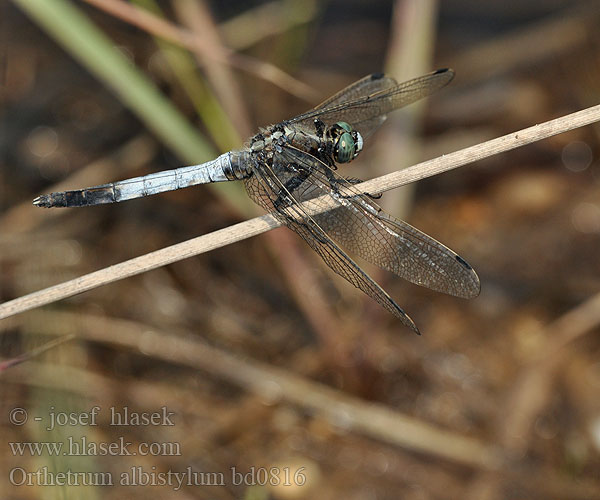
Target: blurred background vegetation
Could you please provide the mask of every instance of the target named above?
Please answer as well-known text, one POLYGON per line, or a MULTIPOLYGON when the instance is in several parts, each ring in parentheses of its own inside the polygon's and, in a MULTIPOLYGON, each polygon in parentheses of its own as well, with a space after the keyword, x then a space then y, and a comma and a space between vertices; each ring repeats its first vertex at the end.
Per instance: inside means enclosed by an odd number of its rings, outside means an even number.
MULTIPOLYGON (((284 228, 1 321, 1 498, 218 498, 427 499, 600 498, 600 343, 598 338, 600 267, 600 175, 598 126, 590 126, 385 194, 382 205, 462 254, 480 274, 482 295, 469 302, 423 289, 364 265, 414 319, 425 335, 417 337, 379 306, 332 273, 301 241, 284 228), (109 471, 115 480, 136 465, 148 472, 187 471, 225 474, 225 485, 184 486, 42 487, 10 485, 9 470, 109 471), (90 442, 180 443, 181 453, 150 456, 15 456, 7 442, 62 441, 83 436, 90 442), (307 484, 284 487, 232 483, 231 466, 240 471, 277 467, 291 475, 301 469, 307 484), (174 426, 110 426, 110 408, 138 411, 174 411, 174 426), (94 405, 101 408, 98 426, 58 426, 51 432, 32 418, 55 412, 87 413, 94 405), (12 425, 7 415, 15 407, 27 408, 31 419, 23 426, 12 425)), ((439 67, 453 67, 458 75, 449 87, 423 103, 397 113, 366 145, 363 154, 344 172, 367 179, 600 102, 600 7, 597 1, 353 0, 308 1, 4 0, 0 5, 0 296, 2 302, 261 214, 237 185, 205 186, 110 206, 54 211, 35 209, 30 201, 41 193, 89 186, 202 161, 239 146, 260 127, 299 114, 363 75, 384 70, 401 81, 439 67)))

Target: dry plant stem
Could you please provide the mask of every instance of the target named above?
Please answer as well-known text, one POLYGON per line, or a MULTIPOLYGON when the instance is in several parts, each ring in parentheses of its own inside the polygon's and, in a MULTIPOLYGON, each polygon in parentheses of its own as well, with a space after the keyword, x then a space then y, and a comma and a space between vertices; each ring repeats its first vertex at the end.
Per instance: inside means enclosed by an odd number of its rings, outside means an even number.
MULTIPOLYGON (((222 229, 124 262, 4 303, 0 305, 0 319, 66 298, 91 289, 211 250, 263 233, 280 225, 271 214, 263 216, 222 229)), ((371 193, 379 193, 459 167, 490 156, 516 148, 569 130, 600 121, 600 104, 592 107, 470 147, 413 166, 357 185, 357 189, 371 193)), ((308 212, 314 214, 334 207, 336 203, 332 198, 326 203, 327 195, 314 201, 310 201, 303 204, 308 212)))
MULTIPOLYGON (((385 66, 385 73, 393 75, 401 81, 407 80, 416 74, 426 74, 431 67, 436 28, 438 4, 437 0, 396 0, 393 7, 385 66)), ((425 117, 427 102, 423 100, 400 110, 389 116, 385 128, 380 131, 375 153, 378 161, 373 166, 373 175, 381 175, 396 169, 398 158, 410 164, 422 159, 422 149, 423 143, 419 133, 425 117)), ((382 208, 388 212, 402 218, 409 214, 414 202, 415 186, 406 186, 393 197, 382 200, 382 208)))
MULTIPOLYGON (((554 393, 555 382, 565 358, 569 355, 572 343, 597 328, 600 323, 600 294, 596 294, 544 328, 540 333, 541 337, 547 339, 544 347, 533 361, 525 367, 512 385, 504 404, 499 406, 505 410, 499 415, 497 423, 497 441, 508 456, 524 456, 531 443, 536 419, 548 405, 554 393)), ((466 499, 494 500, 502 498, 502 481, 498 476, 482 473, 474 478, 469 488, 466 499)))
MULTIPOLYGON (((574 481, 555 470, 528 466, 518 462, 512 463, 501 448, 449 430, 443 430, 380 404, 364 401, 285 370, 235 356, 216 348, 186 334, 169 331, 156 332, 141 323, 86 314, 63 312, 35 312, 18 321, 14 319, 0 324, 0 332, 22 322, 40 334, 56 335, 56 325, 60 325, 61 334, 75 335, 79 338, 141 351, 147 356, 175 364, 204 370, 211 375, 228 381, 257 396, 264 403, 287 402, 310 411, 349 431, 430 456, 442 458, 490 473, 494 477, 516 480, 521 486, 540 490, 548 497, 560 497, 576 499, 599 499, 600 486, 594 481, 574 481)), ((587 329, 599 313, 590 314, 590 310, 600 299, 593 302, 569 312, 554 323, 551 328, 572 320, 577 319, 570 333, 562 338, 566 342, 573 340, 576 333, 587 329)), ((79 392, 82 384, 72 382, 81 379, 71 376, 63 377, 64 366, 59 370, 48 371, 40 380, 28 382, 43 386, 79 392)), ((106 383, 90 373, 82 372, 84 384, 93 385, 96 390, 84 392, 96 396, 106 383)), ((37 370, 29 370, 25 375, 38 374, 37 370)), ((137 397, 139 390, 129 391, 137 397)))
POLYGON ((590 32, 596 29, 598 17, 598 9, 594 2, 588 2, 585 6, 577 5, 569 10, 564 11, 501 36, 493 38, 489 42, 480 44, 458 55, 452 62, 453 69, 459 74, 469 74, 472 80, 494 77, 502 73, 533 64, 542 64, 546 59, 557 60, 560 54, 574 51, 577 47, 589 42, 590 32))
POLYGON ((279 368, 249 359, 241 359, 224 351, 208 345, 196 337, 165 331, 152 331, 147 325, 127 320, 117 320, 101 316, 51 312, 42 314, 35 313, 27 317, 26 324, 40 333, 55 334, 57 330, 51 325, 61 325, 60 330, 69 333, 77 332, 77 336, 84 339, 141 351, 148 357, 195 369, 201 369, 213 377, 218 377, 236 385, 259 397, 261 402, 273 404, 286 402, 296 405, 329 421, 332 425, 349 432, 355 432, 397 446, 479 469, 498 470, 503 462, 495 447, 470 437, 426 423, 377 403, 364 401, 335 389, 292 373, 286 369, 279 368))
POLYGON ((33 349, 23 354, 13 358, 0 362, 0 372, 2 372, 17 365, 30 360, 58 346, 75 338, 75 334, 69 334, 57 338, 43 345, 33 349))
POLYGON ((203 57, 211 58, 215 60, 233 65, 266 80, 298 97, 314 103, 315 98, 314 91, 308 86, 297 80, 273 65, 232 51, 221 46, 209 45, 205 39, 190 31, 186 30, 143 9, 136 7, 121 0, 84 0, 87 2, 117 17, 154 35, 185 47, 203 57))
MULTIPOLYGON (((249 114, 243 99, 242 94, 238 80, 229 65, 220 63, 209 57, 205 53, 201 56, 196 53, 199 63, 204 65, 206 72, 206 76, 221 105, 230 119, 235 125, 236 129, 241 137, 250 137, 253 133, 253 129, 250 123, 249 114)), ((189 2, 185 0, 176 0, 172 3, 179 21, 198 37, 204 39, 206 44, 222 52, 227 51, 222 42, 217 28, 205 2, 189 2)))

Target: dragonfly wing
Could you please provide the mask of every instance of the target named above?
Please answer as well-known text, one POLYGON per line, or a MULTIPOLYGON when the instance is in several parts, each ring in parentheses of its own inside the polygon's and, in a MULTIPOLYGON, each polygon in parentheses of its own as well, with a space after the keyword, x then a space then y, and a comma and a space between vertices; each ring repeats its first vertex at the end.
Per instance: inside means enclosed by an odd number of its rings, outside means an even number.
POLYGON ((399 84, 393 78, 380 74, 370 75, 352 84, 325 101, 312 110, 289 120, 290 123, 311 121, 317 118, 329 124, 339 121, 347 122, 365 137, 370 136, 385 119, 387 114, 392 111, 414 102, 435 92, 446 85, 452 80, 454 73, 451 69, 441 69, 429 74, 409 80, 399 84))
MULTIPOLYGON (((394 78, 386 76, 382 74, 371 74, 346 87, 314 108, 314 111, 324 111, 333 107, 337 107, 341 104, 345 103, 349 103, 373 94, 388 90, 397 86, 398 84, 394 78)), ((340 121, 345 121, 353 125, 358 124, 361 119, 357 110, 348 110, 340 110, 321 115, 321 119, 327 123, 334 123, 340 121)), ((366 120, 360 121, 360 128, 354 127, 365 137, 371 135, 386 119, 386 115, 379 115, 366 120)))
MULTIPOLYGON (((387 293, 350 258, 328 235, 310 215, 298 204, 299 200, 294 197, 294 190, 286 187, 286 183, 280 177, 278 168, 274 169, 266 163, 261 162, 254 170, 254 174, 244 181, 248 195, 258 204, 271 213, 285 225, 302 237, 308 244, 325 262, 332 270, 375 300, 386 309, 400 319, 402 323, 419 333, 418 329, 413 321, 387 293)), ((308 195, 308 191, 304 191, 303 195, 308 195)), ((274 164, 278 161, 276 157, 274 164)))
POLYGON ((360 98, 374 94, 398 86, 397 81, 393 78, 380 73, 376 73, 367 76, 349 85, 313 108, 313 110, 324 110, 341 103, 354 101, 360 98))
POLYGON ((470 298, 477 296, 480 290, 480 282, 476 273, 468 263, 453 251, 438 241, 403 221, 396 219, 382 210, 367 194, 358 190, 351 182, 336 175, 331 169, 314 157, 294 148, 286 147, 282 153, 288 161, 298 164, 310 173, 303 184, 311 187, 302 195, 306 200, 333 192, 340 206, 329 211, 313 216, 316 223, 338 243, 347 250, 382 268, 390 271, 413 283, 438 291, 459 297, 470 298))

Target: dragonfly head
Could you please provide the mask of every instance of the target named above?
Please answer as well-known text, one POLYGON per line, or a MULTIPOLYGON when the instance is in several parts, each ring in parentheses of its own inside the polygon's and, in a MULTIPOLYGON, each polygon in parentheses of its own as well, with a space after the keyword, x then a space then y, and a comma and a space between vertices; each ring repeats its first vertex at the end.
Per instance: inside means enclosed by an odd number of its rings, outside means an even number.
POLYGON ((340 121, 330 128, 329 134, 333 141, 333 154, 334 160, 338 163, 344 163, 352 161, 362 150, 363 146, 363 140, 360 133, 352 128, 348 123, 340 121))

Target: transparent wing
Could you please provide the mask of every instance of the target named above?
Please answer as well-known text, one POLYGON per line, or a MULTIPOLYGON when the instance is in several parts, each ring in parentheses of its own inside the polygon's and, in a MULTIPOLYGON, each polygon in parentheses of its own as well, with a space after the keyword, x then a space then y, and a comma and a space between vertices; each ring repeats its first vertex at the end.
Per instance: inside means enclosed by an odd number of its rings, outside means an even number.
MULTIPOLYGON (((278 166, 274 167, 278 174, 265 162, 260 162, 255 167, 253 176, 244 181, 248 195, 258 204, 271 213, 284 224, 303 238, 308 244, 325 262, 332 270, 378 302, 382 306, 397 317, 407 326, 419 333, 418 329, 413 321, 383 289, 369 276, 334 242, 312 217, 301 207, 286 184, 288 180, 281 177, 278 166)), ((276 158, 273 165, 277 165, 276 158)))
POLYGON ((307 200, 333 192, 340 206, 327 212, 313 216, 318 226, 345 249, 384 269, 388 270, 411 282, 437 291, 464 298, 471 298, 479 295, 480 283, 477 274, 465 260, 443 244, 405 222, 394 218, 385 212, 366 194, 360 191, 349 181, 338 176, 328 167, 313 156, 292 147, 284 147, 281 153, 285 161, 297 165, 308 174, 295 196, 301 201, 307 200))
POLYGON ((441 69, 432 73, 398 84, 393 78, 380 74, 372 74, 352 84, 328 99, 312 110, 289 120, 288 123, 312 121, 317 118, 329 124, 339 121, 346 121, 366 138, 370 135, 385 121, 387 113, 412 103, 437 91, 449 83, 455 75, 452 69, 441 69))

